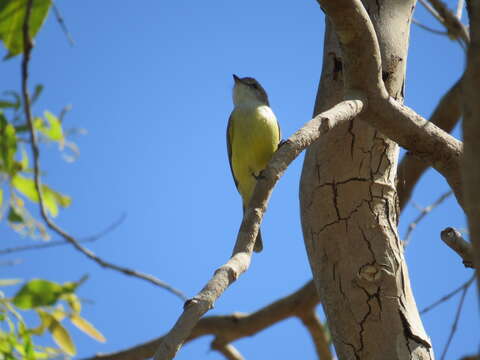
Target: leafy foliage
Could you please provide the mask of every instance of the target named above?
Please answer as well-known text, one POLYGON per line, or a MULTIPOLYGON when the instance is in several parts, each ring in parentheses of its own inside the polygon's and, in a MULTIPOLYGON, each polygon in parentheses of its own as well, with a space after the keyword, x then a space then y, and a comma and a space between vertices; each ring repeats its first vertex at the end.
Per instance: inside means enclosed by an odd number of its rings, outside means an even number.
MULTIPOLYGON (((27 1, 29 0, 2 0, 0 3, 0 38, 3 42, 5 47, 8 49, 8 53, 4 59, 8 59, 22 53, 23 49, 23 36, 22 29, 25 16, 27 1)), ((35 0, 33 4, 30 20, 29 28, 31 38, 35 37, 45 20, 51 5, 51 0, 35 0)))
MULTIPOLYGON (((39 233, 44 239, 49 239, 43 224, 32 216, 25 205, 24 198, 34 203, 38 203, 38 193, 32 175, 33 171, 30 167, 29 155, 24 145, 25 142, 29 142, 29 128, 22 114, 22 99, 15 91, 4 92, 5 99, 0 99, 0 184, 6 185, 5 189, 0 188, 2 196, 0 196, 0 208, 8 208, 7 220, 13 228, 23 234, 34 236, 39 233), (9 199, 5 194, 10 195, 9 199), (8 119, 6 113, 10 115, 8 119)), ((34 128, 43 143, 57 143, 60 150, 65 150, 65 144, 71 144, 67 148, 72 148, 71 142, 66 139, 61 120, 51 112, 45 111, 43 117, 35 117, 34 128)), ((42 191, 45 207, 51 216, 57 216, 60 208, 68 207, 71 203, 71 198, 55 190, 47 185, 42 185, 42 191)), ((37 85, 32 98, 32 102, 38 99, 43 89, 42 85, 37 85)))
MULTIPOLYGON (((12 299, 6 297, 4 293, 0 290, 0 359, 24 359, 28 360, 53 358, 63 354, 73 356, 76 352, 76 347, 68 331, 62 323, 66 319, 79 329, 97 341, 104 342, 105 338, 93 325, 81 316, 81 301, 75 292, 80 284, 86 281, 86 276, 76 282, 69 282, 62 284, 42 279, 34 279, 24 284, 12 299), (58 348, 33 345, 33 337, 43 335, 48 332, 58 348), (21 310, 36 313, 40 322, 37 327, 29 327, 20 312, 21 310)), ((1 279, 0 286, 8 286, 17 284, 20 280, 12 279, 1 279)))
MULTIPOLYGON (((89 322, 81 316, 82 303, 76 294, 77 287, 87 278, 84 277, 77 282, 69 282, 61 284, 45 279, 33 279, 24 284, 11 299, 0 290, 0 360, 9 360, 20 359, 31 360, 70 356, 76 353, 75 345, 68 331, 64 326, 65 320, 69 320, 71 324, 98 341, 105 341, 104 336, 89 322), (43 335, 50 334, 57 347, 35 346, 34 337, 43 335), (37 314, 39 325, 35 327, 28 326, 21 312, 37 314)), ((30 143, 30 128, 23 114, 23 99, 16 91, 4 91, 0 96, 0 220, 6 216, 7 223, 18 232, 34 237, 38 234, 47 241, 48 237, 44 224, 32 216, 26 207, 29 202, 38 203, 39 196, 33 176, 30 155, 25 145, 30 143)), ((0 38, 8 52, 4 59, 9 59, 23 52, 23 26, 28 0, 0 0, 0 38)), ((65 108, 59 117, 46 110, 42 116, 34 116, 33 128, 42 144, 47 143, 57 144, 60 150, 69 149, 76 155, 79 151, 75 144, 67 140, 62 121, 69 108, 65 108)), ((60 208, 68 207, 71 203, 71 198, 46 185, 42 185, 40 189, 46 209, 50 216, 57 216, 60 208)), ((52 4, 52 0, 35 0, 32 6, 29 25, 30 37, 34 38, 44 22, 52 4)), ((32 105, 38 100, 44 89, 43 85, 36 85, 31 98, 32 105)), ((15 279, 0 279, 0 287, 15 285, 22 281, 15 279)), ((63 155, 67 161, 74 160, 71 155, 63 155)))

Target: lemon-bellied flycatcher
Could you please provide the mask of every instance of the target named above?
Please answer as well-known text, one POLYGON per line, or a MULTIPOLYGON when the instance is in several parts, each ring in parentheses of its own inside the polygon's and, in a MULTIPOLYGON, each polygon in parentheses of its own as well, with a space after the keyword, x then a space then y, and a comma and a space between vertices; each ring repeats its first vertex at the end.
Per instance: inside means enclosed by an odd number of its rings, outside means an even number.
MULTIPOLYGON (((227 144, 230 166, 237 189, 242 197, 244 211, 248 206, 256 184, 256 180, 269 161, 271 157, 278 147, 281 137, 279 124, 269 105, 268 97, 266 92, 256 79, 249 77, 240 78, 233 74, 234 81, 233 96, 234 108, 229 118, 227 130, 227 144)), ((262 237, 259 229, 254 248, 254 252, 260 252, 263 248, 262 237)))

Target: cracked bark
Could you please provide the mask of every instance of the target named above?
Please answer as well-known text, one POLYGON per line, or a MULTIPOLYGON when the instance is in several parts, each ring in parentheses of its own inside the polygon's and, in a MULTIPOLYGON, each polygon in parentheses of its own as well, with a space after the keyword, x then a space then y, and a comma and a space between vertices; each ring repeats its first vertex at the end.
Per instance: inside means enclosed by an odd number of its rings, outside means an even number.
MULTIPOLYGON (((304 162, 300 187, 300 198, 303 233, 316 286, 323 304, 339 359, 433 359, 431 345, 422 325, 411 290, 408 273, 397 231, 398 203, 395 182, 399 146, 358 117, 348 123, 338 126, 308 149, 304 162)), ((388 93, 398 101, 402 101, 411 16, 416 1, 367 0, 363 2, 377 33, 382 57, 382 76, 388 93)), ((358 87, 343 83, 345 64, 369 60, 348 59, 348 52, 342 53, 331 22, 327 20, 323 66, 314 113, 316 114, 342 100, 345 89, 358 87)), ((375 124, 371 119, 363 119, 375 124)))

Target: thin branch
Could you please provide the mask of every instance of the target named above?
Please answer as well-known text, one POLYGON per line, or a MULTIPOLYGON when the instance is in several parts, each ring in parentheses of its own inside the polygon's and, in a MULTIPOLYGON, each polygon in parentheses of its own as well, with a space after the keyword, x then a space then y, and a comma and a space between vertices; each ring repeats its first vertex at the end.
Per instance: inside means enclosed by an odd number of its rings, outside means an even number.
MULTIPOLYGON (((17 252, 42 249, 60 246, 69 245, 69 242, 62 240, 58 240, 56 241, 50 241, 39 244, 33 244, 15 247, 10 248, 0 249, 0 255, 5 255, 17 252)), ((125 219, 127 215, 123 214, 116 221, 111 224, 106 228, 100 232, 96 234, 78 240, 79 243, 83 243, 94 242, 100 239, 117 228, 125 219)))
POLYGON ((469 288, 469 286, 468 286, 463 289, 462 293, 457 309, 455 317, 448 339, 441 357, 441 360, 444 360, 446 356, 447 352, 455 334, 458 327, 458 324, 461 312, 463 308, 464 301, 469 288))
POLYGON ((241 354, 233 345, 229 344, 225 344, 217 338, 215 338, 211 345, 212 349, 217 351, 224 355, 226 359, 231 360, 244 360, 244 358, 241 354))
POLYGON ((113 264, 106 261, 96 255, 91 251, 83 246, 73 237, 56 225, 49 217, 45 208, 40 175, 39 150, 37 139, 37 135, 33 123, 33 118, 31 112, 31 102, 28 90, 29 66, 33 44, 29 32, 29 21, 31 13, 33 0, 28 0, 27 5, 23 28, 24 49, 21 67, 22 71, 22 94, 24 102, 24 110, 28 125, 31 139, 31 147, 34 163, 34 179, 41 216, 49 228, 67 241, 83 254, 101 266, 115 270, 129 276, 137 277, 169 291, 184 301, 186 298, 183 293, 164 282, 151 275, 142 273, 131 269, 113 264))
POLYGON ((68 41, 71 46, 74 46, 75 44, 74 40, 67 28, 66 24, 57 6, 56 6, 55 2, 52 1, 52 6, 57 20, 68 41))
POLYGON ((299 317, 309 332, 314 343, 317 354, 319 360, 333 360, 334 358, 330 350, 329 341, 327 335, 327 331, 321 322, 316 313, 314 308, 313 308, 301 315, 299 317))
POLYGON ((442 241, 454 251, 462 258, 465 267, 473 268, 477 267, 474 263, 474 254, 472 244, 464 239, 459 231, 452 227, 448 227, 442 231, 440 235, 442 241))
POLYGON ((276 151, 266 168, 262 172, 262 177, 258 180, 248 208, 244 215, 232 256, 228 262, 216 270, 214 275, 201 291, 192 299, 185 304, 184 311, 168 334, 162 339, 154 358, 155 360, 172 359, 189 335, 203 314, 212 308, 214 303, 233 282, 249 268, 254 244, 269 198, 276 183, 281 177, 288 166, 302 151, 337 124, 350 121, 362 111, 364 104, 361 99, 343 101, 312 119, 293 135, 276 151))
MULTIPOLYGON (((470 42, 470 37, 467 28, 463 25, 458 17, 440 0, 428 0, 432 6, 436 14, 434 16, 437 20, 445 26, 451 38, 461 40, 465 46, 470 42)), ((426 4, 425 0, 420 0, 421 3, 433 14, 431 7, 426 4)))
POLYGON ((424 314, 425 314, 439 305, 447 301, 452 297, 458 293, 471 285, 475 279, 475 275, 472 276, 472 277, 460 286, 433 303, 425 308, 419 313, 424 314))
POLYGON ((439 13, 425 0, 419 0, 419 1, 431 15, 441 23, 443 24, 443 20, 439 13))
POLYGON ((441 195, 435 202, 428 206, 422 209, 419 215, 409 224, 406 235, 405 236, 403 244, 404 247, 408 246, 409 243, 413 232, 416 227, 432 210, 438 206, 449 197, 451 196, 453 192, 451 190, 441 195))
MULTIPOLYGON (((319 302, 319 298, 313 281, 310 281, 301 288, 287 296, 283 297, 251 314, 237 313, 221 316, 209 316, 201 319, 196 325, 185 341, 187 343, 203 336, 212 335, 221 339, 224 344, 228 344, 245 337, 249 337, 279 322, 291 317, 298 317, 316 307, 319 302)), ((165 337, 161 337, 125 350, 109 354, 100 354, 87 360, 144 360, 152 357, 156 349, 165 337)))
MULTIPOLYGON (((430 117, 429 122, 436 125, 446 132, 450 133, 461 117, 462 113, 462 92, 463 76, 451 87, 441 99, 430 117)), ((411 153, 407 152, 398 167, 398 180, 397 189, 400 206, 402 210, 408 202, 415 186, 422 175, 430 166, 430 164, 411 153)))
POLYGON ((412 19, 412 23, 413 23, 423 29, 437 35, 448 36, 448 33, 444 31, 437 30, 423 24, 417 20, 416 19, 412 19))

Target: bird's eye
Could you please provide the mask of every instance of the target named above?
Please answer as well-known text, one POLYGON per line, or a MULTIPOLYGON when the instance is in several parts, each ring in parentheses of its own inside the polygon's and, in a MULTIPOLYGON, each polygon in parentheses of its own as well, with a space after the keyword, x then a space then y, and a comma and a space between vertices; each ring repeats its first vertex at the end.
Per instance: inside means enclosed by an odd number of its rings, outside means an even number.
POLYGON ((252 83, 252 87, 255 89, 258 89, 258 85, 255 83, 253 85, 252 83))

